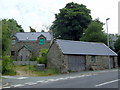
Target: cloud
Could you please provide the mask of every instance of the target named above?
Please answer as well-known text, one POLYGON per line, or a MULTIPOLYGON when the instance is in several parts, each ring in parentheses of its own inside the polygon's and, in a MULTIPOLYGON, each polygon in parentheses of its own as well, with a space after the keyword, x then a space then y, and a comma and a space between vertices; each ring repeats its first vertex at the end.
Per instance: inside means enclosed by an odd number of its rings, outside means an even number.
MULTIPOLYGON (((112 33, 117 33, 118 31, 118 23, 117 25, 118 15, 117 11, 118 0, 84 0, 53 0, 47 1, 49 0, 1 0, 0 5, 0 10, 1 12, 0 17, 3 18, 14 18, 22 26, 25 31, 29 31, 29 26, 33 27, 34 28, 38 31, 42 30, 40 29, 45 29, 45 27, 44 25, 48 26, 51 25, 54 20, 55 20, 54 15, 55 13, 59 13, 59 9, 63 8, 67 3, 71 2, 75 2, 79 4, 83 4, 87 6, 91 11, 91 14, 93 18, 94 19, 99 17, 101 21, 105 23, 105 20, 108 16, 110 19, 108 23, 109 25, 109 32, 112 33)), ((104 28, 106 31, 106 28, 104 24, 104 28)))

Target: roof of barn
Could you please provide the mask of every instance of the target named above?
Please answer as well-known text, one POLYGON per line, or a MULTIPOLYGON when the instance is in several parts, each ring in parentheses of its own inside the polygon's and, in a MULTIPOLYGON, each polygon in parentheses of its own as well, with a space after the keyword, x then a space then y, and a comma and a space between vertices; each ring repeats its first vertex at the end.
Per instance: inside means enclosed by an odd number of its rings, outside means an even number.
POLYGON ((105 55, 116 56, 118 55, 107 46, 103 43, 98 43, 88 42, 78 41, 64 40, 57 39, 56 41, 59 47, 63 53, 64 54, 74 54, 79 55, 77 54, 86 55, 105 55))

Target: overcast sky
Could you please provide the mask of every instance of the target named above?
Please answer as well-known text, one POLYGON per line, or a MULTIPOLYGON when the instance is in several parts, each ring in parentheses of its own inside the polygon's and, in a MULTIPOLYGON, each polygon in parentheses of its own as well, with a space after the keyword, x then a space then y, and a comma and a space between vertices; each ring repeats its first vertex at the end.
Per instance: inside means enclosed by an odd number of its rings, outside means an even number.
MULTIPOLYGON (((7 19, 5 18, 11 19, 11 18, 15 19, 18 23, 18 24, 22 26, 23 29, 27 32, 29 32, 29 26, 36 29, 37 32, 39 32, 42 30, 40 29, 45 29, 45 26, 50 26, 55 19, 55 15, 53 14, 59 13, 59 9, 64 8, 66 4, 70 2, 74 2, 79 4, 83 4, 87 6, 87 8, 91 10, 91 14, 93 19, 98 18, 99 16, 99 20, 103 22, 104 23, 106 23, 106 18, 110 18, 110 20, 108 22, 108 27, 109 33, 114 33, 114 34, 118 33, 118 1, 120 0, 0 0, 0 18, 3 19, 7 19)), ((104 29, 106 32, 106 25, 104 25, 104 29)))

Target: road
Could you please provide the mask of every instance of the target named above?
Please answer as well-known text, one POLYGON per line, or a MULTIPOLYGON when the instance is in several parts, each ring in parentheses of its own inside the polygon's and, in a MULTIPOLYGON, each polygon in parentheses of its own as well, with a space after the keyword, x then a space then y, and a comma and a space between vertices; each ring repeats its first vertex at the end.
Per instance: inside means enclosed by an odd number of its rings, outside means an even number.
MULTIPOLYGON (((118 71, 116 70, 107 70, 103 71, 98 71, 92 72, 78 73, 70 74, 60 75, 53 78, 51 77, 52 79, 49 78, 45 80, 40 80, 40 77, 32 77, 28 79, 30 80, 28 83, 23 84, 23 82, 21 83, 22 84, 18 84, 15 86, 14 84, 14 88, 118 88, 118 86, 120 86, 120 85, 118 85, 120 83, 118 83, 120 79, 118 79, 118 71), (34 82, 30 82, 32 81, 33 81, 34 82)), ((26 80, 27 82, 27 79, 26 80)))
POLYGON ((76 78, 64 80, 54 81, 55 82, 40 83, 36 85, 22 87, 25 88, 118 88, 118 81, 119 81, 118 77, 118 73, 116 72, 106 72, 108 73, 103 73, 89 76, 87 77, 88 76, 84 77, 76 78))

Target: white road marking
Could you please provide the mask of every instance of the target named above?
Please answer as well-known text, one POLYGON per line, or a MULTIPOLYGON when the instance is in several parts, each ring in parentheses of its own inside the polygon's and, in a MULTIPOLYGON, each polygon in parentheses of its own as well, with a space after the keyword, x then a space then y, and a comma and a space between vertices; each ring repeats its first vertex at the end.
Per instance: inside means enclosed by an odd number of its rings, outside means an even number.
POLYGON ((20 77, 8 76, 2 76, 3 78, 14 79, 25 79, 29 77, 20 77))
POLYGON ((36 83, 28 83, 28 85, 34 85, 38 83, 36 83))
POLYGON ((69 77, 65 77, 64 80, 71 78, 69 77))
POLYGON ((115 80, 103 83, 96 85, 95 86, 97 87, 108 84, 119 81, 120 79, 116 79, 118 80, 115 80))
POLYGON ((19 79, 25 79, 29 77, 18 77, 20 78, 16 78, 19 79))
POLYGON ((2 87, 5 88, 11 88, 9 87, 2 87))
POLYGON ((41 83, 46 83, 50 81, 45 81, 41 83))
POLYGON ((82 75, 78 76, 70 76, 62 78, 54 79, 50 79, 41 81, 37 81, 39 84, 39 82, 42 83, 46 83, 52 81, 54 81, 65 80, 70 79, 79 78, 87 76, 92 76, 90 75, 82 75))
POLYGON ((78 76, 78 78, 86 76, 84 75, 80 75, 82 76, 78 76))
POLYGON ((59 80, 64 80, 64 78, 59 78, 59 80))
POLYGON ((43 82, 45 81, 37 81, 38 83, 43 82))
POLYGON ((48 79, 48 81, 57 81, 54 79, 48 79))
POLYGON ((91 75, 84 75, 87 76, 93 76, 91 75))
POLYGON ((11 86, 16 87, 25 86, 23 84, 19 84, 15 85, 13 85, 11 86))
POLYGON ((31 84, 33 82, 27 82, 29 83, 24 83, 27 84, 31 84))

